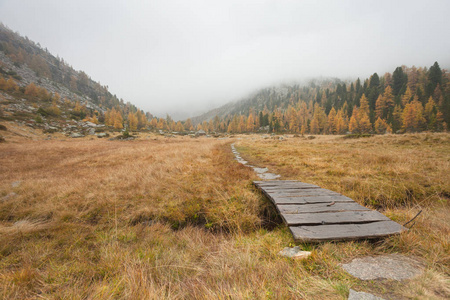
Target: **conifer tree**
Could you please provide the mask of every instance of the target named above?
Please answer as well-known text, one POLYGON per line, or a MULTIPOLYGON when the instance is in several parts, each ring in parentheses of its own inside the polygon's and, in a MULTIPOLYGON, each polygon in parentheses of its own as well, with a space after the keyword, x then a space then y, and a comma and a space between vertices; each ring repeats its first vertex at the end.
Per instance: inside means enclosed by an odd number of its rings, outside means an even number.
POLYGON ((132 131, 136 131, 138 128, 138 119, 136 114, 130 112, 128 115, 128 125, 130 130, 132 131))
POLYGON ((426 121, 423 115, 423 107, 421 103, 417 100, 413 100, 412 102, 407 104, 404 109, 402 116, 403 124, 403 128, 408 132, 416 132, 422 130, 424 125, 426 121))
POLYGON ((387 129, 389 125, 384 120, 379 117, 378 118, 375 123, 375 130, 378 134, 382 134, 386 133, 387 129))
POLYGON ((411 101, 412 97, 412 93, 410 87, 408 86, 405 92, 405 93, 401 98, 401 102, 403 107, 405 107, 407 103, 409 103, 411 101))
POLYGON ((333 106, 333 108, 330 111, 329 115, 328 116, 328 121, 327 125, 328 129, 328 133, 332 134, 336 134, 337 132, 336 111, 333 106))
POLYGON ((364 113, 368 115, 369 115, 370 111, 369 104, 367 97, 363 94, 360 100, 360 110, 364 113))

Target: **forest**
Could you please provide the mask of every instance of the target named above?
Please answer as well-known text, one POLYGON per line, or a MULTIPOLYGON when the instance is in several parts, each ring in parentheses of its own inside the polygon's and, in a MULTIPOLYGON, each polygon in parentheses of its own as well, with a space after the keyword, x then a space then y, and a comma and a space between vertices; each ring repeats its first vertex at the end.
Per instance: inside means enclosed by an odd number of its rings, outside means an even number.
POLYGON ((203 121, 197 125, 197 129, 234 133, 255 132, 265 131, 272 132, 323 134, 368 133, 395 133, 429 131, 445 131, 450 120, 450 77, 448 72, 440 68, 436 61, 429 69, 403 66, 396 68, 393 73, 386 73, 381 77, 376 73, 363 81, 358 78, 355 82, 344 82, 338 79, 314 80, 306 86, 297 85, 284 87, 284 90, 273 88, 264 89, 235 105, 234 110, 220 118, 216 117, 208 121, 203 121))

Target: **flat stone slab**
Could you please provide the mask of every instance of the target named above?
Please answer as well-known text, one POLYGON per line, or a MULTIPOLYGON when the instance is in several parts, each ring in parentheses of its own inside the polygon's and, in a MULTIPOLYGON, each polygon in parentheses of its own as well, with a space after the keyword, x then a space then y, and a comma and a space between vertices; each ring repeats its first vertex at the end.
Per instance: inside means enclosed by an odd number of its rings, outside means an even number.
POLYGON ((285 247, 281 252, 280 250, 279 255, 291 258, 298 259, 303 259, 308 258, 311 254, 311 252, 309 251, 302 251, 299 246, 296 246, 292 248, 288 247, 285 247))
POLYGON ((387 279, 391 279, 399 281, 412 278, 421 274, 423 270, 423 266, 415 260, 402 255, 398 255, 388 255, 372 257, 356 258, 351 263, 341 265, 349 274, 362 280, 387 279))
POLYGON ((384 300, 384 298, 381 298, 376 296, 369 293, 362 292, 358 292, 354 290, 350 289, 349 291, 349 295, 348 300, 384 300))

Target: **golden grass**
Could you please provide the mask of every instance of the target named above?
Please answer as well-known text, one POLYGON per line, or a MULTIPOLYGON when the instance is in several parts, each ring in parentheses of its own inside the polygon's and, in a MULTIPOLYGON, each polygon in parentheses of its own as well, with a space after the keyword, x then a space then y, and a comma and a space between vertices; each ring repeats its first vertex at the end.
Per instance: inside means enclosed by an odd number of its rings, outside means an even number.
MULTIPOLYGON (((80 140, 0 143, 0 298, 93 298, 162 299, 342 299, 347 296, 349 287, 381 294, 385 286, 375 282, 361 282, 343 271, 338 264, 359 256, 396 252, 414 255, 426 263, 427 271, 424 275, 405 284, 390 283, 389 293, 398 298, 420 295, 433 299, 447 298, 450 294, 445 285, 448 281, 448 207, 445 202, 446 193, 444 168, 448 160, 448 139, 446 135, 432 135, 429 142, 418 139, 419 146, 427 150, 427 161, 437 166, 428 173, 430 186, 423 187, 426 200, 414 192, 414 205, 422 205, 425 210, 410 233, 377 242, 324 243, 319 245, 301 245, 305 249, 314 251, 312 257, 305 261, 295 261, 278 256, 278 251, 292 243, 292 238, 285 225, 272 226, 267 216, 274 213, 267 202, 251 185, 251 181, 257 179, 252 171, 234 161, 228 140, 178 138, 170 139, 152 136, 134 141, 80 140), (16 188, 10 184, 21 181, 16 188), (430 178, 440 178, 437 184, 430 178)), ((383 191, 385 184, 377 191, 368 178, 359 179, 359 162, 353 170, 343 167, 346 163, 352 168, 347 157, 353 151, 383 150, 396 143, 389 141, 379 147, 368 140, 348 141, 326 138, 309 141, 293 139, 283 142, 262 139, 257 135, 237 142, 245 157, 280 172, 283 176, 321 184, 352 196, 359 200, 383 191), (338 162, 327 165, 346 172, 370 186, 351 193, 347 185, 332 183, 343 174, 335 171, 327 172, 323 154, 338 162), (340 155, 337 146, 347 149, 347 155, 340 155), (302 163, 315 164, 316 173, 302 163), (283 159, 276 156, 277 151, 282 151, 283 159), (299 155, 307 150, 316 152, 299 155)), ((396 200, 392 204, 381 202, 387 215, 399 221, 410 219, 418 209, 396 200)), ((393 159, 410 146, 406 143, 383 154, 386 158, 372 162, 374 171, 387 166, 383 161, 393 159)), ((377 173, 379 182, 386 184, 382 174, 377 173)), ((403 162, 404 174, 408 174, 408 164, 403 162)), ((365 172, 371 174, 368 166, 365 172)))

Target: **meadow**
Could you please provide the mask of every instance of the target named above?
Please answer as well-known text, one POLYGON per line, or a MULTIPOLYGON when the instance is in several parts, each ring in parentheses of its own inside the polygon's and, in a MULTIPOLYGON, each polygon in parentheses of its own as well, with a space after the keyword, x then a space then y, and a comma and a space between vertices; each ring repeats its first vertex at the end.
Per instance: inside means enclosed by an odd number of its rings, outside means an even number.
POLYGON ((138 299, 346 299, 349 288, 370 292, 388 299, 444 299, 450 297, 449 199, 450 195, 450 136, 446 134, 425 134, 379 136, 356 139, 345 139, 339 136, 289 137, 282 139, 257 135, 244 135, 228 139, 175 137, 171 138, 144 133, 135 141, 113 141, 98 139, 56 139, 45 141, 14 140, 0 145, 0 299, 106 299, 115 298, 138 299), (423 210, 411 230, 400 235, 376 241, 330 242, 318 244, 298 244, 313 253, 309 259, 301 261, 278 256, 278 251, 295 244, 288 230, 280 221, 271 205, 251 184, 258 179, 253 171, 235 161, 230 149, 232 141, 245 159, 258 166, 264 166, 288 179, 295 179, 316 184, 342 193, 369 207, 379 210, 397 222, 404 223, 423 210), (424 274, 407 282, 381 281, 361 281, 348 274, 338 265, 358 257, 385 253, 400 253, 417 258, 425 267, 424 274))

